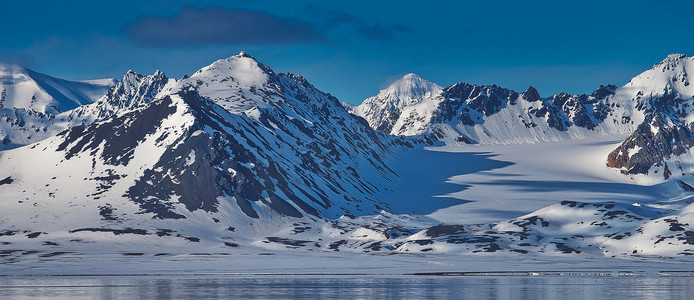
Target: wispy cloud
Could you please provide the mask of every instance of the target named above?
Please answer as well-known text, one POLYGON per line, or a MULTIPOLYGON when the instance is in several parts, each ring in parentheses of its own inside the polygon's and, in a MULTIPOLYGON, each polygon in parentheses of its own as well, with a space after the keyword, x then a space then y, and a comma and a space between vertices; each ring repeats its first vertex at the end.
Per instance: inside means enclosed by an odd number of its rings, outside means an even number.
POLYGON ((16 64, 27 67, 31 67, 35 62, 36 60, 34 56, 22 53, 10 52, 4 53, 0 52, 0 62, 5 63, 16 64))
POLYGON ((315 14, 319 19, 323 19, 323 29, 327 31, 331 30, 341 25, 345 25, 353 27, 358 35, 365 38, 379 40, 391 40, 396 38, 398 34, 405 33, 410 33, 412 30, 408 27, 402 24, 382 25, 377 22, 373 22, 357 16, 315 5, 309 4, 307 8, 315 14))
POLYGON ((389 28, 382 26, 377 23, 369 25, 365 25, 367 24, 361 26, 357 29, 358 33, 364 37, 380 40, 390 40, 395 38, 394 32, 389 28))
POLYGON ((157 16, 149 16, 143 17, 126 26, 125 30, 128 37, 137 44, 152 47, 191 46, 214 45, 272 45, 314 43, 325 40, 325 35, 312 23, 289 17, 284 17, 265 12, 239 9, 229 9, 218 7, 197 8, 188 6, 181 9, 177 15, 169 17, 157 16))

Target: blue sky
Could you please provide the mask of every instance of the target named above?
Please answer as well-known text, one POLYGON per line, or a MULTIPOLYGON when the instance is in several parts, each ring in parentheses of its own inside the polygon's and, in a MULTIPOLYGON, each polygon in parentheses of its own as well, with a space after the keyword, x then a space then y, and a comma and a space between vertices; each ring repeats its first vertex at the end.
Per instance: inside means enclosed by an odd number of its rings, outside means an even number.
POLYGON ((675 52, 694 55, 694 27, 691 14, 694 10, 694 1, 500 1, 282 1, 12 1, 0 0, 0 60, 15 62, 49 75, 76 80, 110 77, 119 78, 129 69, 149 75, 158 69, 175 78, 190 74, 218 59, 246 51, 277 72, 289 72, 303 75, 321 90, 331 93, 343 101, 359 103, 402 75, 412 72, 444 86, 461 81, 482 84, 494 84, 520 91, 533 84, 544 97, 558 92, 589 93, 601 84, 624 84, 632 77, 675 52))

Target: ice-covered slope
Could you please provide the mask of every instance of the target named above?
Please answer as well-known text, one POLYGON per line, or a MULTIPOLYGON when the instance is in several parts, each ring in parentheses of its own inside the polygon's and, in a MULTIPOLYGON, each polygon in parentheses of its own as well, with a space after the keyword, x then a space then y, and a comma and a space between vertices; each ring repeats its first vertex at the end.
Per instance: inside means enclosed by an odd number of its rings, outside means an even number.
MULTIPOLYGON (((387 165, 396 148, 406 145, 405 139, 393 138, 372 130, 363 120, 346 112, 337 99, 316 89, 302 77, 289 74, 277 74, 248 55, 240 54, 217 62, 166 88, 152 101, 93 124, 76 126, 58 135, 27 147, 6 151, 0 156, 0 208, 14 213, 0 216, 0 231, 17 232, 41 232, 41 238, 101 239, 120 234, 167 236, 182 243, 204 239, 223 245, 225 236, 236 235, 240 239, 253 237, 267 227, 285 226, 287 222, 323 217, 333 218, 345 214, 373 214, 389 207, 379 199, 384 187, 397 178, 387 165)), ((229 237, 226 242, 233 243, 234 238, 229 237)))
POLYGON ((99 81, 95 83, 69 81, 56 78, 15 65, 1 64, 0 69, 0 108, 14 108, 46 114, 57 114, 93 102, 104 94, 109 87, 108 82, 99 81))
POLYGON ((53 135, 58 132, 52 128, 57 116, 80 106, 92 103, 104 94, 112 84, 112 80, 101 80, 82 82, 69 81, 56 78, 15 65, 1 64, 0 69, 0 150, 13 148, 31 143, 53 135))
MULTIPOLYGON (((442 88, 435 84, 422 78, 415 74, 411 73, 394 82, 388 87, 380 91, 376 96, 366 99, 363 103, 358 106, 353 108, 351 112, 366 119, 370 126, 375 129, 388 133, 399 134, 398 126, 397 122, 401 119, 405 108, 423 103, 425 105, 419 110, 425 110, 443 100, 441 96, 442 88)), ((431 115, 427 110, 416 116, 411 116, 412 112, 408 112, 407 118, 417 118, 419 122, 426 123, 430 121, 431 115)))

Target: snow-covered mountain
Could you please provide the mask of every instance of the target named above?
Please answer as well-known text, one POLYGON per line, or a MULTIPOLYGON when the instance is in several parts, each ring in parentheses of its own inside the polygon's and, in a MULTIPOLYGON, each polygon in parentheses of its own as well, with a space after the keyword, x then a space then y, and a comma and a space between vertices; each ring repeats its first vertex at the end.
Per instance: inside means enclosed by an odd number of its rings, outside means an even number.
MULTIPOLYGON (((64 87, 48 90, 52 92, 63 90, 69 91, 54 97, 56 93, 48 94, 40 87, 46 85, 27 79, 23 81, 16 81, 16 86, 20 86, 23 93, 16 93, 12 95, 14 107, 0 108, 4 113, 0 123, 0 137, 4 137, 5 141, 0 149, 10 149, 36 142, 52 136, 73 126, 83 124, 90 124, 96 121, 104 120, 119 113, 139 106, 153 100, 166 84, 172 83, 176 80, 166 78, 164 73, 157 71, 152 75, 143 75, 129 70, 120 81, 110 80, 94 80, 83 82, 71 82, 46 76, 20 67, 15 68, 40 79, 51 78, 49 82, 56 86, 61 83, 64 87), (27 97, 27 86, 35 88, 35 93, 42 96, 44 104, 40 105, 38 101, 30 100, 37 97, 27 97)), ((21 73, 17 73, 14 77, 22 77, 21 73)))
POLYGON ((93 102, 104 94, 105 90, 110 87, 110 81, 82 82, 77 82, 60 79, 36 72, 20 66, 7 64, 1 64, 0 69, 0 108, 16 108, 46 114, 57 114, 93 102))
POLYGON ((275 226, 292 219, 333 218, 345 214, 373 214, 389 207, 379 199, 383 189, 398 177, 387 165, 398 148, 404 148, 416 139, 393 138, 372 130, 363 120, 348 113, 337 99, 316 89, 302 77, 291 74, 278 74, 246 53, 213 62, 188 78, 166 85, 152 101, 147 99, 156 89, 142 86, 160 86, 167 80, 158 73, 151 77, 135 76, 130 73, 103 98, 94 104, 103 106, 141 104, 104 120, 77 126, 31 146, 5 151, 0 157, 0 192, 3 196, 0 207, 14 213, 0 216, 0 227, 11 232, 44 232, 49 237, 72 236, 76 233, 154 233, 190 241, 206 237, 221 242, 231 228, 250 236, 265 226, 275 226), (113 94, 123 95, 123 84, 139 77, 138 91, 129 95, 150 95, 133 101, 114 101, 113 94), (66 220, 60 220, 63 215, 72 216, 66 220))
POLYGON ((694 57, 688 57, 682 54, 672 54, 651 69, 635 77, 623 87, 618 90, 617 96, 629 99, 635 104, 635 109, 638 113, 638 127, 622 144, 608 156, 608 166, 620 169, 627 174, 661 174, 665 180, 674 175, 679 177, 687 173, 694 172, 694 160, 690 151, 694 143, 692 133, 694 129, 694 87, 690 83, 689 74, 694 74, 694 57))
POLYGON ((439 139, 454 143, 508 144, 579 139, 598 135, 631 134, 623 144, 606 158, 608 166, 622 170, 626 174, 657 174, 667 180, 675 168, 678 174, 692 172, 694 168, 688 166, 694 163, 686 155, 682 159, 672 158, 683 155, 694 143, 691 133, 693 115, 694 88, 690 85, 688 75, 694 71, 694 58, 681 54, 672 54, 649 70, 635 77, 621 88, 613 85, 600 86, 591 94, 575 95, 560 93, 543 99, 533 87, 522 93, 492 85, 488 86, 460 83, 441 89, 432 89, 421 83, 425 80, 410 74, 376 96, 366 100, 353 111, 367 120, 373 128, 396 135, 415 135, 430 134, 439 139), (395 93, 403 90, 411 93, 395 93))
MULTIPOLYGON (((423 103, 425 105, 420 109, 425 109, 430 108, 443 100, 441 97, 442 87, 411 73, 394 82, 388 87, 382 90, 375 96, 367 99, 361 104, 351 109, 351 112, 366 119, 370 126, 377 130, 393 134, 400 135, 400 128, 404 126, 398 122, 404 113, 403 109, 423 103)), ((425 118, 424 123, 430 120, 425 118)))
MULTIPOLYGON (((621 108, 621 99, 611 99, 617 88, 613 86, 601 86, 590 95, 573 95, 562 93, 546 98, 541 98, 537 90, 531 86, 527 91, 520 93, 494 85, 479 85, 464 83, 458 83, 446 88, 429 90, 404 79, 394 88, 401 90, 422 90, 414 95, 428 95, 417 101, 396 101, 389 98, 376 96, 366 100, 353 111, 368 120, 378 119, 382 115, 375 112, 386 111, 395 103, 411 103, 399 107, 396 114, 389 115, 394 121, 387 132, 396 135, 417 135, 432 133, 442 139, 464 141, 468 143, 498 144, 521 143, 529 143, 543 141, 553 141, 569 138, 580 138, 589 132, 606 133, 618 133, 631 132, 635 127, 628 116, 632 113, 621 108), (404 86, 410 84, 409 89, 404 86)), ((379 95, 391 89, 380 91, 379 95)))
POLYGON ((111 80, 98 80, 83 82, 67 81, 36 72, 20 66, 8 64, 0 64, 0 150, 25 145, 53 135, 58 132, 51 129, 55 116, 93 102, 103 95, 113 83, 111 80))

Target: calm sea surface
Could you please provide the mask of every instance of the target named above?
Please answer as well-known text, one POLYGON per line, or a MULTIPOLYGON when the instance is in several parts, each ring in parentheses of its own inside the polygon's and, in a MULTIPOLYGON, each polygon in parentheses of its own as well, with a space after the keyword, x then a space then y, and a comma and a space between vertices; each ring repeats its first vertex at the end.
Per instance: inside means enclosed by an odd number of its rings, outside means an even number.
POLYGON ((0 278, 0 299, 46 298, 57 299, 212 299, 220 298, 257 299, 660 299, 694 299, 694 277, 594 277, 550 276, 399 276, 392 277, 384 276, 245 276, 235 275, 225 276, 211 275, 207 276, 90 276, 64 277, 10 277, 0 278))

